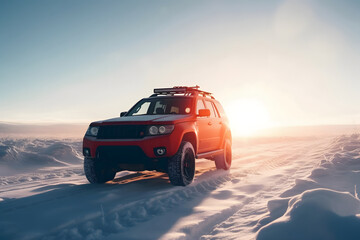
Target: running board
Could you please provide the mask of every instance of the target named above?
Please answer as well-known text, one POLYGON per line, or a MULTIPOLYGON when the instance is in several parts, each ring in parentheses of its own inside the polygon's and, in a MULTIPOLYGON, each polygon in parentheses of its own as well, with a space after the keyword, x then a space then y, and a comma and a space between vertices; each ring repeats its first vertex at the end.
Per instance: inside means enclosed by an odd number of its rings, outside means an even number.
POLYGON ((208 152, 197 154, 196 158, 204 158, 211 159, 215 157, 215 156, 223 153, 223 149, 219 149, 221 150, 216 150, 208 152))

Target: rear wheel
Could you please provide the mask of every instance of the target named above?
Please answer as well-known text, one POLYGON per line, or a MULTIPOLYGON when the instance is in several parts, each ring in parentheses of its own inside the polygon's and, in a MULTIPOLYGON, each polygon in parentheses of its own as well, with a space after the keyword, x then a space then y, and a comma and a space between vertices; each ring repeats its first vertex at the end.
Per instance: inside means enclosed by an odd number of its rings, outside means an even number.
POLYGON ((97 158, 94 159, 90 158, 85 158, 84 161, 84 170, 86 177, 90 183, 94 184, 95 183, 104 183, 108 181, 113 180, 117 172, 113 170, 108 166, 102 162, 97 158))
POLYGON ((228 138, 226 141, 225 139, 224 149, 223 153, 219 155, 214 158, 216 167, 218 169, 222 169, 226 170, 230 169, 232 160, 232 151, 231 142, 228 138))
POLYGON ((170 159, 168 165, 168 173, 170 181, 173 185, 180 186, 186 186, 192 182, 195 174, 195 154, 194 149, 191 143, 186 141, 183 141, 180 146, 177 153, 172 157, 170 159))

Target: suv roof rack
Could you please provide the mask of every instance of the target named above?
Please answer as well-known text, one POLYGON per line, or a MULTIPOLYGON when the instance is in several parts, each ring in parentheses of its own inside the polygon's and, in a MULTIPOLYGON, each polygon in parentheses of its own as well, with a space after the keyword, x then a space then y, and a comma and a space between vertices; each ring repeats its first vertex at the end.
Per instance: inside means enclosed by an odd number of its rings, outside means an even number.
POLYGON ((197 85, 192 87, 184 86, 175 86, 172 88, 155 88, 154 90, 154 94, 153 94, 149 97, 153 97, 161 95, 167 95, 174 96, 174 94, 182 94, 185 96, 197 95, 201 95, 204 97, 209 97, 213 99, 212 93, 204 91, 199 89, 200 87, 197 85))

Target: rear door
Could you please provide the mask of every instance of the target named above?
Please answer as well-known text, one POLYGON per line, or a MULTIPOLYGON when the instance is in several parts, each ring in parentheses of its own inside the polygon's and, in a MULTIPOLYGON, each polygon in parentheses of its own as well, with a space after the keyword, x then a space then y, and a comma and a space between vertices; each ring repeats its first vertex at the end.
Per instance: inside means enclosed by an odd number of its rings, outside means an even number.
POLYGON ((219 124, 221 125, 220 136, 220 147, 224 140, 225 134, 230 127, 229 125, 229 121, 228 121, 227 117, 223 108, 219 102, 215 100, 216 101, 213 101, 215 107, 217 111, 216 111, 219 117, 219 124))

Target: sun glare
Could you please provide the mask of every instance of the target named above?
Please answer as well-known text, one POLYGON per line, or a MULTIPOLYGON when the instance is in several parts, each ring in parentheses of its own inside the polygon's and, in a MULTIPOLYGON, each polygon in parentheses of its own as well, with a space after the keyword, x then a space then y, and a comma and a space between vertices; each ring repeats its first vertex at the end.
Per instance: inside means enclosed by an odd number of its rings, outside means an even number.
POLYGON ((260 130, 269 127, 269 117, 268 113, 266 109, 262 103, 254 99, 240 99, 231 103, 225 107, 230 122, 230 126, 232 130, 233 136, 250 136, 256 134, 260 130))

